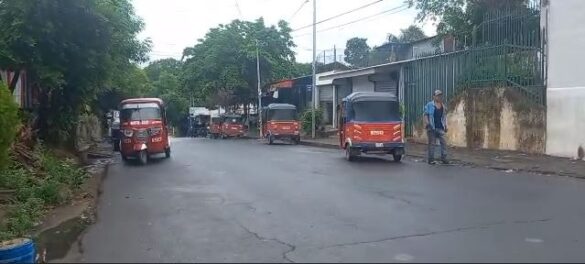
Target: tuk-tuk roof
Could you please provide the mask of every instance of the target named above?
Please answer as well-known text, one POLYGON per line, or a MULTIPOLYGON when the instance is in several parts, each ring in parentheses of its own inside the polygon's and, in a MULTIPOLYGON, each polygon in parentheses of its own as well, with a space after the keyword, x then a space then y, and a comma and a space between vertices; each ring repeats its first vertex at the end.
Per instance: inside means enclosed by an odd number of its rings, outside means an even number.
POLYGON ((394 94, 385 92, 354 92, 343 99, 343 101, 350 102, 375 101, 398 101, 398 99, 394 94))
POLYGON ((296 110, 296 106, 292 105, 293 104, 277 103, 274 103, 270 104, 265 108, 269 109, 274 110, 272 109, 287 110, 296 110))
POLYGON ((162 106, 164 103, 162 99, 158 98, 132 98, 130 99, 126 99, 120 102, 120 105, 124 104, 135 103, 157 103, 162 106))

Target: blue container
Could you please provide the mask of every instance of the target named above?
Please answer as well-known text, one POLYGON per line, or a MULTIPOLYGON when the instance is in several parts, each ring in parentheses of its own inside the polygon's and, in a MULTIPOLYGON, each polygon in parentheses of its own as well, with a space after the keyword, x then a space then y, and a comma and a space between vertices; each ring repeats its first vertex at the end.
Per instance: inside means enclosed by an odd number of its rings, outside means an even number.
POLYGON ((35 263, 36 253, 35 247, 33 241, 30 239, 16 239, 0 245, 0 263, 35 263))

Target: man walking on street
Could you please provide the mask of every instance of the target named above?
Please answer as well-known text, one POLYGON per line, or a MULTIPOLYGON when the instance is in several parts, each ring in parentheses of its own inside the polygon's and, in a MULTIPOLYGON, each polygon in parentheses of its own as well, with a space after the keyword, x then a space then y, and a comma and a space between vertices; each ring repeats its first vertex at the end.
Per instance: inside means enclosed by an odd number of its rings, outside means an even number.
POLYGON ((448 164, 447 155, 447 148, 445 138, 445 133, 448 132, 446 118, 447 110, 443 103, 443 98, 441 89, 434 92, 433 100, 428 103, 427 104, 424 109, 424 123, 427 130, 428 144, 428 164, 436 164, 434 160, 435 152, 435 144, 438 138, 440 144, 440 148, 441 160, 443 164, 448 164))

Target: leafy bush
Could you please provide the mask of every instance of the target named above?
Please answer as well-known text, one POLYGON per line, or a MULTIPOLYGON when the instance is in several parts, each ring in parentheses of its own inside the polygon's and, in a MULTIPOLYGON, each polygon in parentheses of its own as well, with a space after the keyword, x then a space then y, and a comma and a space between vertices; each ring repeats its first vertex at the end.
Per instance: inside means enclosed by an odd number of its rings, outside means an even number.
POLYGON ((39 168, 35 168, 35 170, 19 167, 16 163, 6 169, 0 171, 0 189, 9 189, 15 191, 14 200, 8 207, 8 210, 5 218, 0 220, 0 241, 2 240, 24 235, 32 229, 43 213, 45 206, 55 206, 63 204, 70 200, 74 191, 79 188, 86 178, 86 173, 81 169, 77 167, 69 161, 59 159, 55 156, 41 147, 37 147, 34 154, 40 157, 39 168))
POLYGON ((16 135, 19 124, 18 108, 12 97, 10 92, 5 85, 0 83, 0 169, 5 168, 9 161, 8 153, 11 145, 16 135))
MULTIPOLYGON (((312 131, 311 127, 312 121, 312 115, 313 109, 307 109, 307 110, 303 112, 301 116, 302 126, 303 131, 307 134, 310 134, 312 131)), ((320 108, 315 110, 315 130, 317 130, 322 123, 323 116, 323 112, 320 108)))

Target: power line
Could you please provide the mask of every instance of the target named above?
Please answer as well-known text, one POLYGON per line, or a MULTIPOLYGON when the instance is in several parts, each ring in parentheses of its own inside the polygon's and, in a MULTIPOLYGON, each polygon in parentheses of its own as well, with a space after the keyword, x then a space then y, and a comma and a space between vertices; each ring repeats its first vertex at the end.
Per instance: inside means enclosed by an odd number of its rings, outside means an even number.
POLYGON ((299 7, 293 14, 289 19, 289 21, 293 19, 302 9, 305 5, 306 4, 310 1, 308 0, 304 0, 302 4, 299 7))
MULTIPOLYGON (((315 24, 316 25, 326 22, 345 15, 349 14, 354 12, 368 7, 381 2, 385 0, 377 0, 375 1, 370 3, 351 10, 345 12, 331 17, 327 18, 316 23, 315 24)), ((311 27, 314 25, 313 24, 309 24, 309 25, 304 26, 293 30, 292 32, 293 32, 307 28, 311 27)))
MULTIPOLYGON (((396 7, 374 14, 370 16, 355 20, 350 22, 335 26, 323 29, 318 31, 318 32, 322 32, 327 31, 345 26, 363 21, 366 21, 376 17, 384 14, 389 15, 398 13, 404 11, 408 9, 408 5, 404 4, 403 5, 396 7)), ((292 37, 299 37, 303 36, 310 35, 310 33, 305 33, 307 34, 302 34, 294 36, 292 37)))

